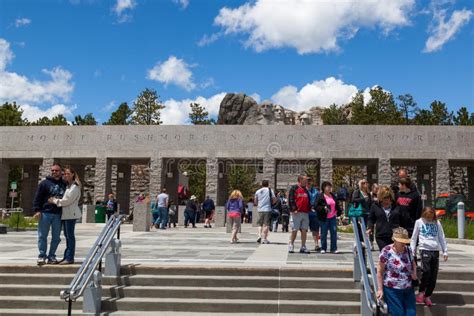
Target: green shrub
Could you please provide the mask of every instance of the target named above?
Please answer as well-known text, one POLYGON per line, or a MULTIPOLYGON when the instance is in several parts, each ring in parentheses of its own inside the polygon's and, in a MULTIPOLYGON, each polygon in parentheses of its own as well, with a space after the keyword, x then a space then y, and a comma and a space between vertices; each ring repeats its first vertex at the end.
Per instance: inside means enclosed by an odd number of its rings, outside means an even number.
POLYGON ((24 229, 27 228, 36 228, 37 226, 37 220, 36 220, 31 217, 25 217, 23 214, 19 213, 12 213, 9 217, 0 222, 7 225, 12 229, 16 229, 16 227, 24 229))
MULTIPOLYGON (((457 219, 453 218, 444 218, 440 220, 442 224, 445 235, 448 238, 458 238, 457 219)), ((466 221, 465 224, 465 238, 473 240, 474 238, 474 222, 472 221, 466 221)))

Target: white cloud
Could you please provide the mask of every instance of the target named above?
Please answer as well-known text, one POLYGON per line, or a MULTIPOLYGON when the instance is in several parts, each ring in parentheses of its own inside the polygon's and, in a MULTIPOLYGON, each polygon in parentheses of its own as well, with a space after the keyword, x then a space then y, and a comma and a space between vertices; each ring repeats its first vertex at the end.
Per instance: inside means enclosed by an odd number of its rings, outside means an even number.
POLYGON ((15 27, 18 27, 16 28, 23 26, 29 25, 31 22, 31 20, 27 18, 19 18, 15 20, 15 27))
POLYGON ((50 70, 44 69, 41 71, 51 79, 42 81, 34 79, 12 72, 6 70, 7 66, 12 60, 14 55, 10 48, 10 42, 0 38, 0 103, 14 101, 21 105, 24 110, 24 115, 29 119, 33 119, 39 116, 44 116, 61 114, 70 115, 76 106, 67 106, 63 104, 57 104, 46 110, 42 110, 35 105, 47 103, 53 104, 63 101, 68 101, 74 89, 74 83, 71 82, 72 74, 68 71, 60 67, 56 67, 50 70))
POLYGON ((131 12, 135 7, 136 5, 136 1, 134 0, 117 0, 115 5, 114 5, 112 9, 115 14, 117 15, 118 21, 119 23, 123 23, 131 20, 132 17, 131 12))
POLYGON ((30 122, 35 121, 45 116, 51 118, 60 114, 66 117, 73 115, 73 111, 77 108, 75 105, 69 106, 62 104, 56 104, 44 110, 36 106, 33 106, 26 104, 20 106, 23 111, 23 117, 30 121, 30 122))
POLYGON ((200 48, 201 47, 209 45, 219 39, 222 35, 221 33, 216 33, 209 35, 205 34, 198 42, 197 44, 200 48))
POLYGON ((248 36, 245 46, 252 47, 258 52, 274 48, 290 47, 294 48, 301 54, 335 51, 339 50, 338 42, 354 37, 360 28, 380 28, 385 34, 398 27, 410 25, 409 15, 415 5, 415 0, 393 0, 387 1, 365 0, 295 0, 289 1, 257 0, 234 9, 223 7, 215 19, 215 24, 222 27, 226 35, 235 34, 242 34, 248 36))
POLYGON ((473 15, 473 13, 471 10, 463 9, 463 10, 455 10, 447 22, 446 19, 446 10, 435 11, 434 13, 432 25, 429 30, 431 34, 425 43, 425 47, 423 51, 428 53, 440 50, 446 42, 452 39, 459 30, 465 25, 469 22, 473 15))
POLYGON ((161 63, 159 61, 152 69, 148 70, 147 79, 158 81, 166 85, 170 84, 174 84, 188 91, 190 91, 196 88, 196 84, 193 82, 192 73, 190 69, 191 66, 186 63, 183 59, 179 59, 174 56, 170 56, 167 60, 161 63))
POLYGON ((199 96, 193 99, 176 100, 172 99, 167 100, 163 103, 166 107, 161 114, 161 119, 163 122, 163 124, 172 125, 180 125, 184 124, 189 123, 190 103, 198 103, 202 106, 205 107, 211 117, 215 117, 218 115, 220 104, 226 94, 225 92, 222 92, 208 98, 202 97, 204 96, 199 96))
POLYGON ((185 9, 186 9, 189 4, 189 0, 173 0, 173 2, 178 4, 181 5, 182 8, 185 9))
POLYGON ((4 39, 0 38, 0 72, 3 72, 6 67, 11 61, 14 57, 14 55, 10 48, 10 43, 4 39))
POLYGON ((270 98, 277 104, 280 104, 295 111, 303 111, 315 106, 326 107, 334 103, 341 105, 350 102, 353 96, 358 92, 358 88, 353 85, 347 84, 340 80, 333 77, 330 77, 324 80, 316 81, 307 84, 299 90, 294 85, 289 85, 282 88, 270 98))

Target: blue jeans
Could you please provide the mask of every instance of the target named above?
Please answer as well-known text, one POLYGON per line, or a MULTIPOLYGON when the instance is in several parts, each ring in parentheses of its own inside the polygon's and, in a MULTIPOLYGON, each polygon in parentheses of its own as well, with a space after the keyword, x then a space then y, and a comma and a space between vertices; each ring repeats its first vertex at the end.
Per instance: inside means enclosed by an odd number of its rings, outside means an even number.
POLYGON ((331 217, 333 218, 326 219, 326 221, 320 221, 321 233, 321 249, 325 251, 327 251, 327 237, 328 231, 329 229, 331 244, 330 251, 333 252, 337 250, 337 226, 336 217, 331 217))
POLYGON ((165 229, 167 225, 168 221, 168 208, 164 207, 160 207, 158 208, 160 219, 160 228, 165 229))
POLYGON ((61 214, 57 214, 45 212, 42 212, 38 225, 38 241, 39 257, 47 259, 56 259, 56 251, 59 244, 61 240, 60 238, 61 228, 61 214), (51 235, 52 235, 49 252, 47 256, 47 240, 50 228, 51 228, 51 235))
POLYGON ((186 228, 190 222, 194 228, 195 226, 195 212, 187 209, 186 208, 184 212, 185 223, 184 223, 186 228))
POLYGON ((160 213, 158 209, 152 212, 152 225, 159 225, 160 223, 160 213))
POLYGON ((75 251, 75 246, 76 242, 75 237, 75 229, 76 219, 72 219, 68 220, 63 220, 63 229, 64 235, 66 239, 66 248, 64 254, 64 260, 69 261, 74 261, 75 251))
POLYGON ((415 293, 413 288, 405 289, 399 289, 389 288, 384 286, 383 290, 384 294, 385 302, 387 303, 388 311, 390 315, 405 316, 416 316, 416 308, 415 293))

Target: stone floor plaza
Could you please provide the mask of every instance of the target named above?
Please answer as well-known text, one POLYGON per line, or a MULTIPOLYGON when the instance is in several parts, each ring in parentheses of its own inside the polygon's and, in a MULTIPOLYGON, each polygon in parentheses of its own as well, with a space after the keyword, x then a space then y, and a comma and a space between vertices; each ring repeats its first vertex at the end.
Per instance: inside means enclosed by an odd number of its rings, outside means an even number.
MULTIPOLYGON (((163 230, 153 230, 149 232, 132 232, 132 225, 124 224, 121 229, 122 251, 122 264, 167 265, 224 265, 251 266, 297 266, 337 268, 353 269, 353 256, 352 252, 353 234, 339 234, 338 247, 340 254, 326 254, 322 255, 313 251, 309 255, 296 253, 290 255, 287 250, 289 234, 280 232, 276 233, 271 233, 269 239, 272 243, 268 245, 258 244, 256 240, 255 228, 248 224, 243 225, 242 233, 238 244, 229 244, 230 234, 226 233, 225 228, 204 229, 200 223, 196 229, 180 227, 163 230)), ((5 235, 0 235, 0 264, 35 264, 37 256, 37 234, 35 230, 25 232, 10 232, 5 235)), ((468 269, 474 271, 474 243, 462 244, 452 238, 449 242, 449 261, 440 263, 440 269, 468 269)), ((84 258, 97 237, 104 224, 78 224, 76 231, 77 244, 76 253, 76 261, 80 262, 84 258)), ((60 259, 65 246, 64 236, 57 253, 60 259)), ((309 240, 307 244, 310 249, 314 248, 313 240, 309 240)), ((374 259, 377 260, 378 251, 373 251, 374 259)), ((294 245, 299 246, 299 235, 294 245)))

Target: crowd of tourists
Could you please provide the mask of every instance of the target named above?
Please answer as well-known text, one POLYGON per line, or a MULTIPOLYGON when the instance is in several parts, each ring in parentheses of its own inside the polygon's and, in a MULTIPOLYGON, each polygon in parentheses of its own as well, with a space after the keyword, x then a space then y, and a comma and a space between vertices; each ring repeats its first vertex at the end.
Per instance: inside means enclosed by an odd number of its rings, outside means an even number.
MULTIPOLYGON (((393 187, 373 185, 370 190, 368 180, 362 179, 350 198, 344 187, 335 194, 331 182, 324 181, 319 189, 307 175, 299 175, 296 184, 290 187, 287 194, 273 191, 267 180, 262 180, 261 187, 246 203, 240 190, 232 190, 225 205, 227 224, 231 226, 231 243, 239 242, 238 234, 241 228, 241 223, 256 220, 257 228, 257 243, 270 244, 270 232, 276 232, 281 222, 283 232, 290 232, 288 250, 290 254, 295 252, 295 241, 299 232, 301 241, 299 253, 310 254, 307 242, 308 229, 313 237, 314 251, 324 255, 328 250, 328 233, 330 237, 329 252, 339 254, 337 230, 338 220, 344 216, 347 201, 349 207, 360 208, 362 212, 360 218, 366 224, 367 232, 371 245, 375 240, 380 252, 377 273, 379 287, 378 298, 385 298, 391 315, 416 315, 416 302, 432 306, 431 296, 436 286, 440 249, 444 260, 448 259, 447 246, 442 226, 436 218, 436 212, 430 207, 423 208, 420 193, 404 168, 398 172, 398 186, 393 187), (418 281, 417 266, 418 251, 421 259, 421 281, 418 281), (414 286, 418 282, 420 287, 416 296, 414 286)), ((49 264, 73 264, 75 255, 75 223, 82 216, 78 205, 81 195, 81 182, 75 170, 69 167, 63 169, 59 164, 53 164, 50 175, 39 184, 33 203, 34 216, 38 221, 38 265, 49 264), (66 240, 66 247, 62 260, 57 260, 56 251, 61 241, 61 229, 66 240), (51 230, 51 241, 48 253, 46 242, 51 230)), ((159 230, 177 226, 176 204, 170 199, 165 187, 151 203, 153 227, 159 230)), ((205 228, 210 228, 215 211, 215 202, 208 196, 201 204, 194 195, 184 201, 184 227, 195 227, 203 215, 205 228)), ((117 202, 112 192, 105 203, 107 219, 117 213, 117 202)), ((363 240, 363 236, 354 236, 363 240)))

